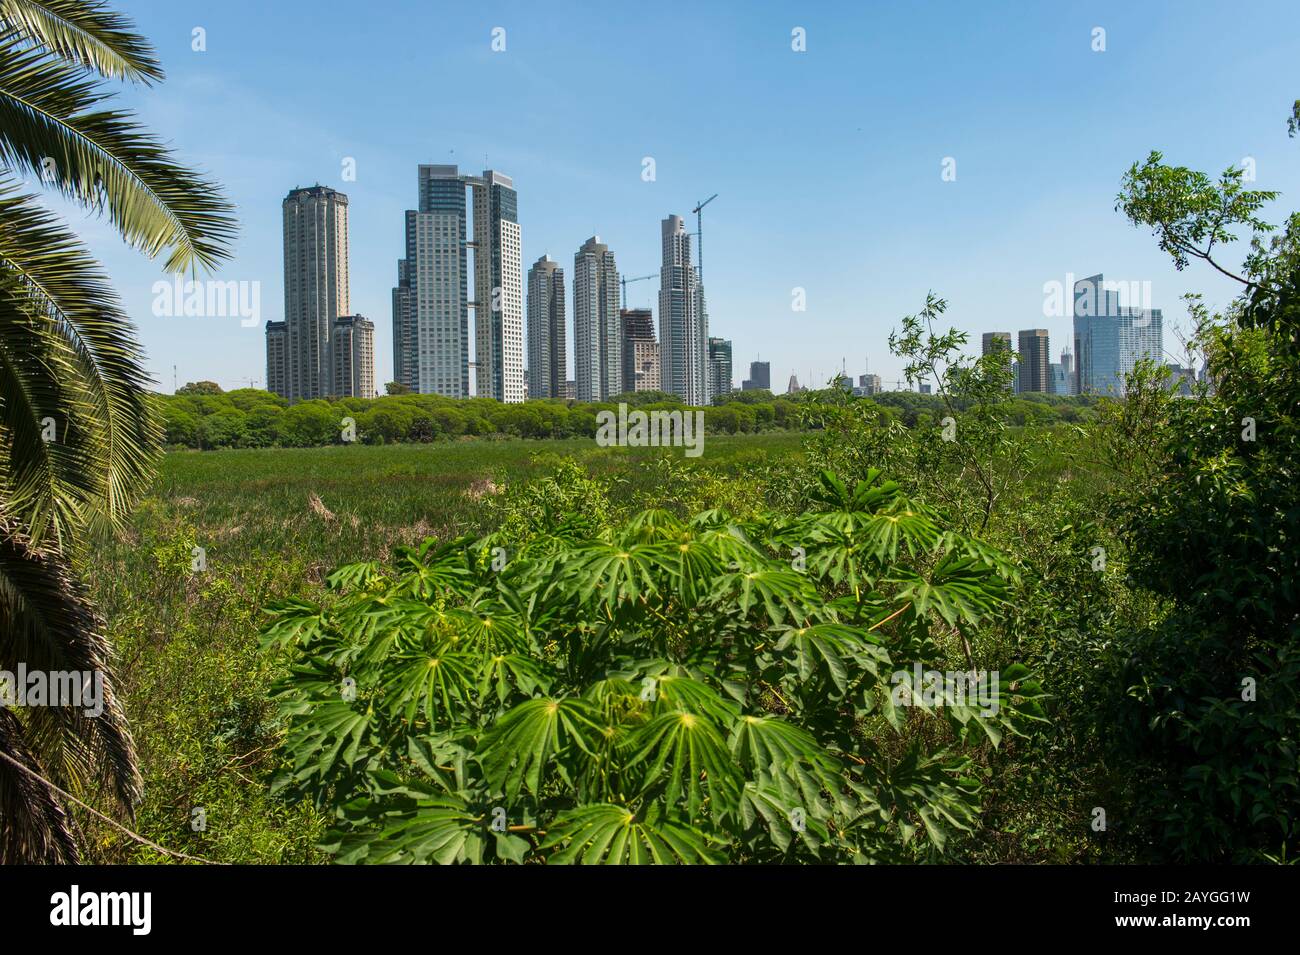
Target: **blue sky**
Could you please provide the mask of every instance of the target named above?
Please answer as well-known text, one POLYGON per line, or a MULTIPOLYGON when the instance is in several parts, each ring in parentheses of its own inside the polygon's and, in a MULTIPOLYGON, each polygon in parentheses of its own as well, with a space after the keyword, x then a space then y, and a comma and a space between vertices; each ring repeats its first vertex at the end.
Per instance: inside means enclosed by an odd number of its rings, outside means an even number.
MULTIPOLYGON (((243 225, 235 256, 215 278, 261 282, 262 321, 283 316, 280 202, 291 187, 321 182, 349 193, 352 307, 376 324, 376 381, 391 378, 391 290, 402 245, 402 212, 414 204, 417 163, 452 161, 476 173, 487 165, 514 176, 526 267, 547 252, 571 273, 573 252, 592 233, 610 244, 627 276, 658 271, 660 220, 718 192, 705 214, 704 269, 712 333, 733 340, 737 383, 755 357, 771 360, 774 390, 783 391, 790 374, 823 381, 841 367, 896 378, 901 364, 888 353, 887 334, 933 290, 948 299, 950 323, 971 333, 1047 326, 1055 356, 1065 342, 1069 319, 1043 317, 1044 283, 1090 274, 1151 283, 1153 304, 1166 312, 1166 349, 1177 350, 1171 327, 1186 315, 1178 296, 1196 290, 1218 305, 1232 297, 1232 283, 1200 267, 1178 274, 1147 233, 1129 226, 1113 208, 1122 170, 1158 147, 1174 162, 1216 172, 1251 155, 1261 187, 1284 192, 1271 218, 1300 206, 1300 142, 1286 137, 1285 119, 1300 90, 1300 10, 1294 1, 1119 3, 768 3, 466 3, 333 0, 117 0, 155 45, 169 76, 160 88, 126 92, 125 100, 188 161, 226 185, 243 225), (790 49, 794 27, 806 30, 807 52, 790 49), (806 289, 807 311, 791 310, 793 288, 806 289), (1106 52, 1092 51, 1093 27, 1106 29, 1106 52), (505 28, 506 51, 491 50, 493 27, 505 28), (193 28, 206 30, 206 52, 191 50, 193 28), (940 177, 945 156, 957 160, 955 182, 940 177), (346 157, 356 160, 356 182, 340 180, 346 157), (642 181, 645 156, 656 159, 656 181, 642 181)), ((229 387, 265 382, 263 333, 232 318, 154 317, 150 309, 161 266, 125 249, 105 224, 76 215, 75 225, 105 264, 136 321, 159 387, 207 378, 229 387)), ((658 282, 630 285, 629 304, 653 304, 658 282)))

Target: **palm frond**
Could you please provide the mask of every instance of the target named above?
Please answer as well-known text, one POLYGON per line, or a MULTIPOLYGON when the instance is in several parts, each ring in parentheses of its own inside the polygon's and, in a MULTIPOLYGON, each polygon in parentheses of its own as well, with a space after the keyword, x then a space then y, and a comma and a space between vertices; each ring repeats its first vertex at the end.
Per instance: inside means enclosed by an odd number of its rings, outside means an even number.
POLYGON ((42 50, 25 49, 20 36, 0 35, 0 160, 27 170, 74 201, 106 214, 128 243, 153 258, 168 250, 167 270, 181 271, 199 266, 212 268, 229 255, 236 227, 230 204, 220 194, 218 188, 176 162, 165 146, 137 123, 131 113, 97 108, 113 94, 110 88, 87 76, 81 68, 51 57, 42 50))
POLYGON ((11 515, 22 517, 31 536, 41 540, 51 522, 60 538, 85 517, 85 508, 101 511, 113 523, 120 522, 150 476, 161 439, 161 429, 149 407, 145 390, 148 382, 127 318, 120 310, 110 285, 72 234, 32 200, 0 181, 0 330, 0 428, 9 440, 6 481, 11 515), (55 441, 46 440, 41 422, 47 417, 55 420, 55 441))
POLYGON ((93 70, 109 79, 129 79, 146 85, 164 79, 163 71, 150 44, 132 30, 132 22, 126 17, 93 0, 0 0, 0 20, 21 32, 29 42, 42 46, 59 56, 93 70))
MULTIPOLYGON (((69 817, 50 789, 31 776, 4 760, 0 760, 0 865, 44 863, 55 864, 74 864, 78 857, 76 842, 69 817)), ((0 752, 34 772, 41 773, 40 764, 26 744, 22 724, 15 713, 0 706, 0 752)))
POLYGON ((0 516, 0 634, 0 669, 13 673, 21 662, 29 672, 95 674, 102 680, 103 710, 97 717, 78 706, 35 707, 24 710, 23 726, 25 743, 64 788, 83 791, 103 781, 122 811, 129 816, 140 796, 140 780, 136 766, 135 747, 121 707, 112 689, 110 649, 101 624, 83 589, 58 555, 32 545, 12 518, 0 516))

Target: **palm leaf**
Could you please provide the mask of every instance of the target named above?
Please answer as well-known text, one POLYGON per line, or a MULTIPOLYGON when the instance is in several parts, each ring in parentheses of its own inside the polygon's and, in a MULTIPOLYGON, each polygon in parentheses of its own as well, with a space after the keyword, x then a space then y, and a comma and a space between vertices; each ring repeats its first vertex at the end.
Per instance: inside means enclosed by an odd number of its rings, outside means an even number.
POLYGON ((590 702, 574 697, 560 699, 543 697, 520 704, 498 719, 481 740, 477 756, 489 783, 512 802, 522 789, 534 794, 540 793, 544 772, 558 761, 581 752, 591 752, 592 747, 587 738, 599 732, 598 713, 590 702))
POLYGON ((559 848, 548 860, 548 864, 715 864, 718 860, 712 848, 716 840, 700 830, 685 824, 662 819, 650 823, 625 807, 606 803, 581 806, 559 815, 541 848, 559 848))
POLYGON ((231 208, 215 186, 177 163, 163 144, 140 127, 130 113, 97 109, 112 93, 98 82, 86 79, 82 68, 51 58, 41 50, 25 49, 21 37, 0 33, 0 157, 12 166, 28 169, 39 181, 52 172, 55 186, 67 197, 97 211, 103 211, 129 244, 152 257, 169 250, 166 269, 178 272, 198 266, 213 268, 229 254, 236 227, 231 208))
POLYGON ((9 438, 7 483, 11 508, 39 541, 49 524, 60 536, 84 521, 87 506, 120 523, 151 474, 162 432, 146 401, 147 378, 127 320, 107 282, 73 236, 27 196, 15 194, 10 186, 0 181, 0 396, 0 426, 9 438), (44 440, 41 421, 53 417, 57 430, 54 442, 44 440))
MULTIPOLYGON (((140 798, 140 779, 137 771, 134 744, 120 704, 115 695, 110 667, 110 651, 103 629, 84 592, 59 556, 53 552, 34 547, 11 519, 0 517, 0 635, 0 670, 15 672, 20 662, 33 671, 100 674, 104 712, 94 717, 78 706, 29 707, 24 712, 25 719, 19 727, 7 726, 7 753, 27 765, 35 759, 45 768, 44 774, 74 793, 103 784, 122 812, 129 815, 140 798)), ((38 817, 50 818, 40 799, 27 808, 38 817)), ((0 841, 4 841, 11 817, 6 816, 6 824, 0 827, 0 841)), ((12 825, 22 827, 23 813, 17 809, 12 825)), ((16 782, 9 780, 11 796, 16 782)))
POLYGON ((126 78, 146 85, 163 79, 163 72, 148 41, 131 31, 131 20, 99 3, 75 0, 0 0, 0 20, 20 31, 29 42, 44 47, 59 56, 93 70, 108 78, 126 78))

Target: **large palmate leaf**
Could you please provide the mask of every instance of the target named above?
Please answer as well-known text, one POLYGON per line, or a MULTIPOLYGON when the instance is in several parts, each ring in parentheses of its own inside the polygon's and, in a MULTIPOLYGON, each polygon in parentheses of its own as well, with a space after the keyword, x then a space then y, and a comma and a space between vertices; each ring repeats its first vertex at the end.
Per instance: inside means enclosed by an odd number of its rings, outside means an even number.
POLYGON ((578 807, 562 814, 552 827, 541 849, 557 849, 548 859, 548 864, 711 864, 719 861, 714 848, 717 840, 704 832, 687 824, 660 818, 650 823, 625 807, 606 803, 599 803, 578 807))
POLYGON ((654 543, 673 539, 679 536, 683 529, 682 522, 670 512, 662 509, 649 509, 636 514, 628 522, 621 537, 629 543, 654 543))
POLYGON ((807 619, 811 611, 820 601, 806 575, 790 570, 769 568, 720 575, 714 589, 714 597, 734 600, 742 613, 747 614, 756 606, 761 607, 772 624, 779 626, 789 620, 801 622, 807 619))
POLYGON ((678 712, 697 713, 705 716, 720 726, 727 725, 738 716, 740 709, 737 703, 723 696, 713 687, 679 673, 664 673, 655 678, 654 691, 655 713, 659 714, 669 710, 678 712))
POLYGON ((919 616, 933 609, 952 627, 960 621, 976 625, 984 616, 1003 604, 1007 588, 1004 581, 981 561, 964 555, 949 553, 932 569, 927 577, 906 568, 898 568, 895 579, 900 585, 896 597, 901 600, 910 600, 919 616))
POLYGON ((472 811, 460 797, 437 792, 419 784, 405 783, 392 773, 380 771, 375 774, 376 794, 354 800, 343 807, 342 820, 348 828, 335 828, 326 834, 321 847, 334 855, 336 861, 343 864, 451 864, 461 862, 477 863, 483 861, 485 839, 489 830, 485 822, 486 813, 472 811))
POLYGON ((917 740, 909 746, 901 759, 891 762, 877 757, 862 764, 862 772, 875 795, 875 800, 860 819, 897 826, 904 846, 917 835, 919 823, 935 848, 942 852, 950 829, 969 830, 978 816, 980 781, 968 772, 972 765, 969 759, 941 751, 927 754, 917 740))
POLYGON ((623 602, 632 602, 643 596, 650 598, 658 592, 657 578, 662 572, 660 565, 663 555, 662 549, 656 545, 629 545, 597 543, 579 550, 567 563, 566 570, 574 579, 577 598, 585 603, 595 595, 598 603, 604 603, 609 610, 623 602))
POLYGON ((322 632, 326 625, 326 617, 322 607, 316 603, 298 598, 289 598, 268 605, 262 610, 269 618, 262 629, 261 636, 262 645, 267 647, 293 644, 310 645, 322 632))
POLYGON ((374 715, 368 708, 358 703, 339 699, 319 701, 300 709, 300 715, 291 721, 293 730, 289 747, 293 763, 290 777, 297 783, 324 783, 340 772, 357 768, 359 763, 367 764, 377 756, 370 744, 369 736, 375 728, 374 715))
POLYGON ((888 665, 889 659, 888 652, 876 644, 865 631, 838 624, 816 624, 809 626, 785 629, 776 644, 776 650, 790 655, 794 665, 794 675, 801 681, 809 681, 818 676, 830 682, 841 695, 846 692, 850 684, 865 675, 877 679, 880 665, 888 665))
POLYGON ((475 698, 475 690, 479 682, 479 668, 483 658, 479 654, 460 652, 396 654, 386 670, 387 680, 380 688, 384 710, 400 715, 409 724, 420 712, 431 725, 449 726, 462 720, 466 709, 475 698))
POLYGON ((629 768, 642 770, 644 791, 661 791, 665 804, 673 808, 683 804, 688 817, 694 819, 708 800, 713 814, 730 812, 735 808, 741 784, 740 775, 717 725, 704 715, 673 710, 653 718, 637 732, 632 742, 635 753, 629 761, 629 768))
POLYGON ((601 731, 598 712, 590 702, 577 697, 559 698, 543 697, 519 704, 497 720, 481 739, 478 756, 489 784, 513 800, 522 789, 536 795, 541 791, 544 772, 561 769, 560 762, 579 753, 592 752, 591 738, 601 731))

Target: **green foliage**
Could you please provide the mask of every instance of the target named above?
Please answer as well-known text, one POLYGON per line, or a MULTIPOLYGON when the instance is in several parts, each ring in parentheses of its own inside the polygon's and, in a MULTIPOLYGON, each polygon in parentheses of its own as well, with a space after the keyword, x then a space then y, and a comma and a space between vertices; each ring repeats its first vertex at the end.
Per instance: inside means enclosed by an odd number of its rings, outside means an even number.
MULTIPOLYGON (((377 399, 334 399, 309 401, 292 405, 275 395, 255 389, 241 389, 224 394, 201 387, 202 383, 183 386, 175 395, 159 395, 156 400, 166 423, 168 445, 200 449, 259 447, 314 447, 340 443, 342 417, 354 417, 359 442, 370 444, 400 442, 425 443, 488 435, 532 439, 595 437, 598 413, 603 410, 616 411, 619 401, 646 411, 681 411, 685 408, 671 395, 656 391, 625 394, 599 404, 545 399, 509 405, 486 399, 454 399, 390 389, 388 395, 377 399)), ((818 418, 806 414, 804 409, 825 392, 808 392, 793 398, 772 398, 768 391, 734 394, 717 406, 702 408, 707 435, 752 434, 819 427, 818 418)), ((1042 395, 1015 403, 1008 415, 1017 424, 1046 424, 1085 416, 1091 399, 1058 398, 1042 395)), ((879 396, 874 401, 902 409, 901 418, 908 427, 916 427, 921 411, 936 411, 943 406, 937 397, 904 392, 879 396)))
POLYGON ((935 515, 874 474, 851 489, 825 474, 823 507, 790 519, 768 514, 744 523, 710 510, 683 521, 664 511, 644 511, 619 527, 583 535, 571 524, 536 527, 505 566, 494 569, 489 558, 501 535, 402 551, 392 568, 357 564, 329 577, 333 594, 324 604, 296 601, 272 605, 263 638, 268 646, 297 648, 298 658, 278 691, 289 728, 281 787, 332 811, 335 823, 323 846, 342 861, 652 861, 899 860, 941 851, 950 832, 972 827, 980 790, 967 756, 1041 721, 1038 684, 1022 667, 992 678, 996 705, 982 710, 951 694, 932 701, 898 688, 900 670, 937 664, 956 625, 974 628, 1001 612, 1009 564, 987 549, 940 526, 935 515), (802 547, 807 565, 784 556, 802 547))
POLYGON ((67 806, 31 774, 129 817, 141 790, 134 745, 118 700, 104 627, 71 569, 91 532, 121 528, 152 475, 161 434, 146 392, 148 379, 131 325, 102 271, 76 236, 16 184, 22 174, 110 223, 124 241, 174 270, 213 267, 228 257, 235 226, 230 207, 214 187, 174 160, 169 150, 128 112, 106 107, 114 92, 103 79, 151 82, 163 76, 152 51, 125 18, 97 3, 80 0, 0 0, 0 312, 0 670, 14 672, 22 663, 35 669, 105 673, 106 708, 99 719, 88 719, 70 707, 31 707, 0 712, 0 819, 0 862, 67 862, 77 859, 76 826, 67 806))
POLYGON ((1149 463, 1115 509, 1130 550, 1129 571, 1137 585, 1165 600, 1169 612, 1153 625, 1123 631, 1105 672, 1113 692, 1099 717, 1112 726, 1112 749, 1134 765, 1142 784, 1131 787, 1135 818, 1128 837, 1146 853, 1188 861, 1291 861, 1300 845, 1300 753, 1300 591, 1300 499, 1295 470, 1300 454, 1300 269, 1296 216, 1267 246, 1259 236, 1273 229, 1255 214, 1270 193, 1244 193, 1233 169, 1215 185, 1203 175, 1162 165, 1155 153, 1138 175, 1127 178, 1121 201, 1133 221, 1153 226, 1181 266, 1189 254, 1214 263, 1209 251, 1244 226, 1256 235, 1241 281, 1247 290, 1225 315, 1211 315, 1193 299, 1198 328, 1194 344, 1207 357, 1210 382, 1193 401, 1172 398, 1159 380, 1141 374, 1131 383, 1129 402, 1145 414, 1116 416, 1108 430, 1115 460, 1141 455, 1149 463))

